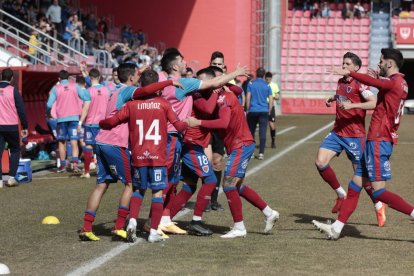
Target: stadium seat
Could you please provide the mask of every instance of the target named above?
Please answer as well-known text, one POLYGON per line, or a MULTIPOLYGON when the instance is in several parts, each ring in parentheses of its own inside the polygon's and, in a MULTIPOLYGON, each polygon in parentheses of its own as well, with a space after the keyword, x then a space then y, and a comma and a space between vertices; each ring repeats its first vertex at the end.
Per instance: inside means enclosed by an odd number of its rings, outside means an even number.
POLYGON ((310 11, 308 10, 306 11, 304 11, 303 16, 305 18, 310 18, 310 11))
POLYGON ((296 10, 294 13, 294 17, 303 17, 303 11, 299 10, 296 10))
POLYGON ((296 25, 301 25, 301 17, 294 17, 293 20, 293 24, 296 25))

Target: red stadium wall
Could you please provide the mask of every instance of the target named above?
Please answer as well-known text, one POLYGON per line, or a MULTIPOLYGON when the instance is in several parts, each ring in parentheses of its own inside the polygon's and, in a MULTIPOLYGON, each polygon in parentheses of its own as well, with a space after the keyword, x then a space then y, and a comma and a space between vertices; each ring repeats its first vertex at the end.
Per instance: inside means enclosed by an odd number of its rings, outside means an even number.
POLYGON ((126 23, 130 24, 135 30, 142 29, 147 33, 150 45, 163 40, 167 47, 178 47, 183 53, 190 66, 201 68, 209 62, 210 54, 217 49, 225 54, 225 62, 231 71, 238 63, 250 65, 251 13, 251 0, 199 0, 171 1, 163 0, 141 1, 122 1, 122 4, 116 5, 114 1, 82 0, 81 5, 85 7, 91 4, 96 5, 99 17, 111 13, 115 18, 115 25, 120 26, 126 23), (199 64, 195 66, 191 61, 198 61, 199 64))

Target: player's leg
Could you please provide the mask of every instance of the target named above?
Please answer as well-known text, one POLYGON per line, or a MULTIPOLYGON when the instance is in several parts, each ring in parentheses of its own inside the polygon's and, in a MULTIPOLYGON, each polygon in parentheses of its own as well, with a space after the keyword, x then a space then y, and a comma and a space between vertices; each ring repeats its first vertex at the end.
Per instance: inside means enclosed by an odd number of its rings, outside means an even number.
POLYGON ((60 162, 60 167, 59 167, 57 172, 65 172, 66 170, 67 163, 66 156, 66 138, 68 133, 67 131, 66 122, 61 122, 57 123, 57 134, 58 146, 60 162))
POLYGON ((264 159, 264 155, 266 142, 268 118, 268 113, 264 113, 260 112, 259 115, 259 137, 260 141, 259 148, 259 154, 258 159, 262 160, 264 159))
MULTIPOLYGON (((256 129, 259 119, 259 118, 255 112, 248 112, 246 118, 248 123, 249 129, 252 135, 254 140, 256 141, 255 135, 256 129)), ((254 154, 252 154, 252 159, 254 156, 254 154)))
MULTIPOLYGON (((18 131, 11 131, 9 132, 3 132, 4 137, 6 142, 8 143, 10 154, 10 163, 9 174, 10 178, 8 180, 6 184, 6 186, 11 187, 13 187, 17 185, 16 175, 19 164, 20 154, 20 142, 19 135, 18 131)), ((1 151, 0 154, 3 154, 3 151, 1 151)), ((1 179, 0 177, 0 181, 2 181, 1 179)), ((3 144, 4 146, 4 141, 3 144)))
POLYGON ((134 167, 133 170, 134 180, 136 183, 134 184, 136 189, 132 194, 129 207, 130 207, 129 213, 130 217, 128 225, 126 229, 127 231, 127 240, 130 242, 135 242, 137 238, 136 237, 136 233, 137 221, 139 214, 143 201, 145 194, 145 192, 148 186, 148 167, 134 167))
POLYGON ((271 112, 271 113, 269 116, 269 127, 271 139, 271 146, 272 148, 276 148, 275 138, 276 134, 276 117, 275 108, 273 105, 271 112))
POLYGON ((81 171, 78 167, 79 159, 79 148, 78 144, 79 136, 77 132, 78 122, 74 121, 72 122, 68 122, 68 130, 70 141, 72 148, 72 159, 73 167, 72 165, 73 172, 78 173, 82 172, 81 171))
MULTIPOLYGON (((211 204, 210 206, 212 210, 217 211, 224 211, 224 209, 220 203, 218 201, 218 196, 222 178, 223 166, 223 157, 225 153, 223 140, 221 138, 217 133, 213 133, 212 146, 212 153, 213 151, 212 160, 212 164, 214 172, 217 182, 216 187, 213 191, 212 195, 211 196, 211 204)), ((206 210, 207 211, 208 207, 206 210)))
POLYGON ((248 163, 250 159, 251 154, 254 150, 255 144, 252 144, 248 146, 243 146, 239 149, 237 151, 236 157, 230 166, 231 166, 230 171, 232 171, 234 175, 241 179, 238 183, 237 186, 240 196, 247 200, 251 204, 260 210, 264 214, 265 218, 265 226, 264 233, 270 233, 274 225, 279 218, 279 213, 268 206, 268 205, 257 192, 243 183, 248 163))
POLYGON ((151 211, 152 213, 150 234, 147 240, 152 243, 157 242, 163 241, 164 239, 158 231, 158 227, 160 223, 163 211, 163 194, 162 190, 166 188, 167 184, 167 169, 164 165, 164 167, 148 167, 148 184, 152 191, 151 211))
POLYGON ((202 185, 197 195, 197 198, 195 204, 193 217, 190 223, 189 228, 189 234, 200 235, 210 235, 214 232, 207 228, 202 219, 203 212, 210 200, 212 192, 216 187, 216 177, 213 171, 213 168, 207 157, 204 153, 204 151, 202 147, 195 145, 190 145, 188 144, 184 146, 183 151, 182 157, 183 167, 185 166, 190 169, 192 174, 202 179, 202 185))
POLYGON ((330 185, 332 189, 336 192, 337 196, 334 207, 332 209, 332 213, 337 213, 341 206, 346 195, 346 191, 343 189, 338 180, 335 172, 329 164, 332 159, 336 156, 338 156, 343 149, 339 137, 335 133, 331 132, 325 138, 321 144, 316 157, 315 164, 320 175, 324 181, 330 185))
POLYGON ((85 126, 83 129, 84 135, 84 140, 85 146, 83 147, 84 167, 84 171, 82 175, 81 174, 81 178, 90 178, 90 173, 89 175, 90 169, 90 165, 92 161, 93 155, 93 145, 95 144, 95 140, 93 136, 94 134, 93 129, 90 127, 85 126))

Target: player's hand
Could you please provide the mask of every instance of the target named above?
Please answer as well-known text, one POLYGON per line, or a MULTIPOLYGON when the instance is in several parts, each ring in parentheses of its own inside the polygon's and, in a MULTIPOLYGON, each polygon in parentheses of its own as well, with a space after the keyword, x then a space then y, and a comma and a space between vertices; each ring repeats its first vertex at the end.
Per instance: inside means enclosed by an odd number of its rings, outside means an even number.
POLYGON ((248 67, 246 66, 240 66, 240 64, 238 64, 236 68, 235 72, 237 72, 237 75, 240 76, 247 76, 248 67))
POLYGON ((28 130, 27 129, 23 129, 22 131, 21 129, 21 136, 23 137, 27 137, 28 135, 28 130))
POLYGON ((77 128, 77 132, 78 134, 81 133, 81 125, 78 125, 77 128))
POLYGON ((180 82, 177 80, 173 80, 173 86, 183 89, 184 89, 184 87, 181 82, 180 82))
POLYGON ((190 127, 195 127, 200 125, 201 123, 201 121, 193 117, 188 117, 184 119, 187 123, 189 126, 190 127))
POLYGON ((334 97, 330 97, 325 100, 325 104, 327 107, 331 107, 333 105, 331 104, 334 100, 334 97))
POLYGON ((352 109, 352 104, 349 102, 342 102, 338 104, 338 107, 342 110, 348 110, 352 109))
POLYGON ((373 78, 374 78, 378 79, 379 77, 379 72, 376 70, 372 68, 368 68, 367 73, 367 74, 373 78))
POLYGON ((341 68, 342 67, 333 67, 329 68, 326 68, 326 72, 331 74, 344 76, 348 76, 351 72, 349 70, 341 68))
POLYGON ((146 70, 149 68, 149 65, 143 65, 142 67, 138 69, 139 75, 140 75, 146 70))

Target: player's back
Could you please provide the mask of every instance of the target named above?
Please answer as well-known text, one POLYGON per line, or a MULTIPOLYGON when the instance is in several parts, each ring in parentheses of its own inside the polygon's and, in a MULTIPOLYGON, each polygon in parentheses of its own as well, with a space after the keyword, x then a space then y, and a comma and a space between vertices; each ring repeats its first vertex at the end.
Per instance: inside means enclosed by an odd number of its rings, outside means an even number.
POLYGON ((368 134, 368 140, 379 141, 392 141, 396 142, 397 136, 396 132, 398 129, 405 101, 408 95, 408 87, 403 74, 398 73, 393 75, 389 78, 393 85, 388 89, 380 89, 380 90, 377 96, 377 104, 372 117, 368 134))
POLYGON ((163 166, 166 164, 167 144, 167 121, 168 123, 167 113, 171 106, 166 100, 160 97, 154 97, 154 98, 143 100, 137 100, 127 103, 127 107, 129 111, 129 121, 130 137, 133 160, 133 165, 137 167, 148 166, 163 166))
POLYGON ((247 145, 254 143, 254 140, 250 132, 244 112, 243 107, 239 103, 237 98, 234 93, 225 91, 221 93, 217 101, 218 105, 222 105, 230 107, 231 112, 230 121, 227 128, 218 130, 219 134, 223 139, 227 152, 231 152, 232 150, 241 146, 242 144, 247 145))
POLYGON ((85 121, 85 124, 99 124, 99 121, 105 119, 106 115, 107 106, 110 98, 110 94, 109 90, 105 86, 99 85, 95 86, 93 86, 88 89, 91 97, 91 102, 89 108, 87 117, 85 121))
MULTIPOLYGON (((129 131, 127 123, 123 123, 115 127, 110 130, 103 130, 102 128, 96 138, 97 143, 114 145, 125 148, 128 148, 129 131)), ((121 91, 125 86, 122 87, 113 92, 110 97, 107 105, 105 114, 105 118, 109 118, 118 112, 117 105, 118 96, 121 91)))

